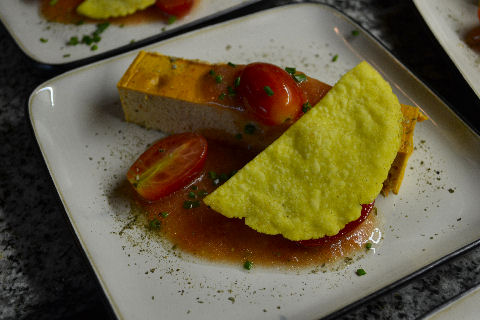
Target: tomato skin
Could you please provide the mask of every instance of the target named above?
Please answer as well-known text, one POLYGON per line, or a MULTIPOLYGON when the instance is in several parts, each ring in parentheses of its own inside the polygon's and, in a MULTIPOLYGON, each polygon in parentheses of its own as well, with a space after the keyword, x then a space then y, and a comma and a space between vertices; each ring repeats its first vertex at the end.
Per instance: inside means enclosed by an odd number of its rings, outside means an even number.
POLYGON ((290 120, 293 121, 297 119, 300 113, 304 99, 303 94, 292 77, 284 70, 277 66, 266 63, 257 62, 257 63, 248 64, 244 69, 240 77, 240 83, 238 87, 238 91, 245 106, 247 111, 251 113, 263 123, 267 125, 278 125, 290 120))
POLYGON ((204 166, 207 154, 208 145, 206 139, 199 134, 191 133, 182 133, 169 136, 158 141, 146 150, 133 164, 127 172, 127 179, 136 191, 145 199, 149 201, 154 201, 178 190, 192 182, 201 172, 204 166))
POLYGON ((373 203, 367 204, 363 204, 360 217, 358 219, 351 222, 347 224, 344 228, 339 231, 339 233, 333 236, 326 236, 321 238, 308 240, 304 240, 298 241, 299 244, 306 247, 311 247, 320 246, 324 244, 334 242, 353 230, 357 227, 367 218, 369 214, 372 210, 374 206, 375 201, 371 202, 373 203))
POLYGON ((184 16, 189 13, 189 12, 193 6, 194 2, 194 0, 157 0, 155 4, 161 11, 169 15, 172 15, 178 18, 180 18, 184 16))

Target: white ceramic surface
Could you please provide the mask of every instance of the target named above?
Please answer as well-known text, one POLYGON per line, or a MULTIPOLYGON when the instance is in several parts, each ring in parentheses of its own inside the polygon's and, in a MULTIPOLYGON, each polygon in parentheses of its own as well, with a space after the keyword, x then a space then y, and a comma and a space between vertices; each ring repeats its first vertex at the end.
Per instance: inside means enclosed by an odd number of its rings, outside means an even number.
POLYGON ((124 122, 115 85, 136 55, 132 52, 72 71, 44 83, 33 92, 29 104, 29 113, 36 137, 72 225, 117 315, 125 319, 181 319, 190 317, 197 319, 260 319, 315 319, 329 314, 402 278, 480 238, 479 192, 480 188, 480 139, 438 98, 367 34, 351 35, 358 27, 338 12, 326 6, 311 4, 298 4, 269 10, 194 32, 150 46, 147 50, 188 58, 196 58, 214 62, 227 61, 245 63, 261 60, 284 66, 294 66, 328 83, 334 84, 341 75, 362 60, 366 60, 376 67, 392 85, 401 102, 421 106, 431 120, 418 125, 415 136, 416 150, 410 160, 400 194, 376 199, 379 214, 385 222, 380 228, 384 239, 361 258, 338 270, 323 272, 313 267, 297 272, 263 268, 247 271, 238 266, 209 263, 174 254, 141 228, 125 228, 132 217, 127 201, 116 196, 116 189, 124 183, 126 170, 146 145, 162 135, 124 122), (360 267, 368 273, 360 278, 354 272, 360 267))
POLYGON ((41 15, 40 8, 41 0, 0 0, 0 20, 5 26, 23 51, 34 60, 43 64, 55 65, 73 62, 115 49, 129 44, 133 41, 139 41, 165 32, 169 32, 195 22, 221 14, 259 0, 200 0, 199 4, 186 16, 169 25, 162 21, 122 26, 112 24, 103 34, 97 50, 93 51, 86 45, 67 46, 66 44, 72 36, 77 36, 81 39, 82 35, 89 34, 96 30, 95 24, 71 25, 49 22, 41 15), (44 43, 39 39, 48 40, 44 43))
POLYGON ((465 42, 465 35, 475 27, 480 25, 480 22, 477 13, 478 1, 474 0, 413 0, 416 6, 434 35, 477 95, 480 97, 480 53, 470 48, 465 42))

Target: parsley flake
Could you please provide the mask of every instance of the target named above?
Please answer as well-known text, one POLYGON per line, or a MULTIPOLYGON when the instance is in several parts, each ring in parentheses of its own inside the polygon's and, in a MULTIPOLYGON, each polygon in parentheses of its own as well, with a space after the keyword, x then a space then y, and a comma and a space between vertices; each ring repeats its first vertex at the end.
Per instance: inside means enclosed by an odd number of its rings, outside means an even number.
POLYGON ((311 109, 312 107, 311 105, 308 101, 302 105, 302 112, 305 113, 311 109))
POLYGON ((248 261, 245 261, 243 265, 244 269, 249 270, 251 270, 253 267, 253 262, 246 260, 248 261))
POLYGON ((268 86, 264 86, 264 90, 267 94, 268 96, 272 96, 274 95, 274 91, 268 86))
POLYGON ((356 272, 357 276, 361 276, 366 275, 366 271, 363 269, 357 269, 356 272))

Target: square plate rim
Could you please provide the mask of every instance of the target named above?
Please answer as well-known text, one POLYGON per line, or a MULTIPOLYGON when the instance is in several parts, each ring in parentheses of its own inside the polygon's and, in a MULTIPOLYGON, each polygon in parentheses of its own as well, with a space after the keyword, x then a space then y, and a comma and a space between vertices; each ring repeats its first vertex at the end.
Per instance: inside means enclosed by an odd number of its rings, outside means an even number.
MULTIPOLYGON (((121 59, 125 56, 132 55, 139 50, 147 50, 151 47, 193 35, 199 32, 207 31, 211 29, 220 28, 225 25, 238 22, 249 18, 254 15, 261 13, 267 13, 288 6, 299 6, 310 5, 324 7, 330 10, 337 15, 351 23, 364 32, 370 39, 373 44, 381 48, 382 51, 390 56, 392 60, 412 78, 416 82, 429 92, 433 96, 443 103, 464 126, 480 140, 480 135, 477 129, 464 120, 452 106, 406 66, 372 34, 347 15, 330 4, 319 3, 309 0, 283 4, 252 12, 246 15, 184 33, 177 36, 146 45, 103 60, 97 61, 85 66, 79 67, 57 76, 42 83, 33 90, 27 102, 28 113, 33 132, 37 141, 39 141, 32 113, 33 99, 40 88, 46 87, 49 83, 54 83, 77 72, 82 72, 91 68, 95 68, 96 65, 108 63, 117 59, 121 59)), ((364 303, 377 297, 413 280, 424 273, 437 266, 442 264, 455 257, 479 246, 480 242, 479 238, 430 263, 410 274, 392 282, 384 287, 345 306, 325 316, 321 319, 333 319, 364 303)), ((62 195, 57 182, 51 171, 51 167, 42 146, 38 142, 39 147, 55 186, 65 208, 65 214, 68 219, 76 238, 89 262, 89 265, 95 274, 98 282, 104 291, 107 300, 117 316, 119 311, 94 262, 91 257, 87 248, 72 220, 71 213, 62 195)))

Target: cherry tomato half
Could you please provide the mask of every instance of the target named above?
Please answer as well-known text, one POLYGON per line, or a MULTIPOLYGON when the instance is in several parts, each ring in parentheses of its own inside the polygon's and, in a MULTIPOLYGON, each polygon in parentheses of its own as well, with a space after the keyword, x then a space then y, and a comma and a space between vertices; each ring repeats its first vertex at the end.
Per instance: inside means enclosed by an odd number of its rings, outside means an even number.
POLYGON ((127 173, 127 179, 137 192, 145 199, 151 201, 157 200, 187 185, 200 174, 204 166, 207 153, 207 142, 205 138, 195 133, 183 133, 169 136, 156 142, 141 155, 130 168, 127 173))
POLYGON ((191 9, 194 3, 194 0, 157 0, 155 4, 160 10, 169 15, 172 15, 178 18, 180 18, 186 15, 191 9))
POLYGON ((480 21, 480 2, 479 0, 477 12, 477 14, 480 21))
POLYGON ((337 240, 346 234, 350 232, 356 228, 367 218, 369 214, 372 210, 375 202, 368 204, 363 204, 360 217, 358 219, 351 222, 347 224, 344 228, 339 231, 339 233, 333 236, 326 236, 318 239, 304 240, 298 241, 302 246, 309 247, 319 246, 329 242, 332 242, 337 240))
POLYGON ((278 125, 290 120, 296 120, 300 113, 304 99, 302 92, 298 87, 294 79, 284 70, 277 66, 271 64, 258 62, 247 65, 240 76, 240 83, 238 87, 238 91, 242 99, 247 111, 251 113, 259 119, 262 123, 269 125, 278 125))

